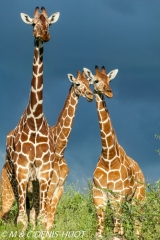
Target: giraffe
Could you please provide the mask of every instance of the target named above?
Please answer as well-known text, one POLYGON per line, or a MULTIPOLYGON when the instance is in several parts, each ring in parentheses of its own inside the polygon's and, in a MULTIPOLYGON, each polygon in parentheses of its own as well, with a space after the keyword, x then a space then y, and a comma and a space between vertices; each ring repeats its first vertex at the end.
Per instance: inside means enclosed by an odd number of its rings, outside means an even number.
MULTIPOLYGON (((22 115, 18 124, 15 129, 8 133, 6 143, 6 161, 3 173, 7 175, 11 184, 18 206, 17 224, 22 224, 24 230, 27 226, 26 201, 26 193, 28 182, 33 180, 33 194, 38 185, 39 189, 39 199, 37 199, 33 196, 34 208, 39 202, 39 211, 37 215, 39 214, 38 219, 41 219, 44 227, 48 226, 46 217, 47 211, 46 199, 51 177, 53 172, 54 162, 54 149, 55 151, 54 137, 50 127, 48 124, 43 112, 43 42, 49 41, 50 37, 49 30, 49 26, 57 21, 59 17, 59 12, 53 14, 49 17, 44 7, 41 8, 42 13, 38 12, 40 8, 36 7, 34 13, 34 18, 30 18, 27 14, 21 13, 21 17, 24 22, 33 26, 34 46, 33 73, 32 74, 31 87, 28 105, 22 115)), ((10 186, 6 182, 4 187, 2 190, 2 197, 10 186)), ((7 213, 7 205, 3 209, 3 214, 7 213)), ((11 201, 6 202, 11 204, 11 201)), ((9 206, 9 210, 11 206, 9 206)))
MULTIPOLYGON (((48 203, 51 207, 51 210, 49 207, 48 218, 48 222, 47 229, 51 229, 53 227, 54 217, 57 205, 63 193, 64 187, 64 183, 68 175, 69 171, 68 166, 64 157, 64 153, 67 146, 68 140, 72 129, 76 111, 79 98, 79 96, 85 97, 89 102, 93 100, 93 94, 89 87, 89 82, 86 78, 84 72, 81 75, 80 71, 77 71, 77 79, 72 74, 68 74, 69 79, 72 84, 62 110, 58 118, 56 125, 51 127, 54 136, 55 148, 55 160, 56 164, 54 166, 52 178, 48 193, 48 203)), ((5 166, 4 165, 2 172, 3 172, 2 176, 4 180, 2 187, 6 187, 5 195, 2 196, 2 198, 5 198, 6 205, 7 207, 6 216, 4 215, 4 219, 8 217, 9 211, 12 205, 15 198, 14 197, 13 191, 9 181, 7 181, 7 178, 5 166)), ((31 211, 29 215, 28 213, 28 218, 34 218, 35 210, 31 211)), ((31 190, 28 192, 32 192, 32 188, 31 190)), ((37 191, 35 195, 38 195, 37 191)))
MULTIPOLYGON (((125 151, 118 142, 115 132, 113 128, 109 113, 105 100, 104 95, 109 98, 113 98, 113 93, 109 85, 111 80, 114 79, 118 72, 117 69, 112 71, 107 74, 104 65, 101 70, 101 72, 97 66, 95 68, 96 73, 94 76, 89 69, 85 68, 83 69, 86 75, 94 86, 95 99, 98 115, 100 131, 101 137, 102 149, 98 162, 93 175, 93 201, 97 211, 98 223, 97 236, 102 237, 104 230, 104 210, 107 202, 110 201, 117 207, 117 213, 118 211, 117 202, 124 201, 126 197, 132 201, 136 198, 140 200, 145 199, 145 180, 142 172, 138 164, 131 158, 127 155, 125 151)), ((114 233, 123 234, 123 230, 117 218, 115 216, 114 223, 114 233)), ((120 239, 115 237, 114 239, 120 239)))
POLYGON ((69 79, 72 84, 69 90, 69 92, 63 108, 60 114, 56 125, 51 128, 53 132, 55 145, 55 159, 57 159, 57 168, 53 167, 55 172, 52 176, 52 178, 48 193, 48 201, 51 206, 51 210, 48 214, 48 222, 50 225, 50 229, 53 227, 54 217, 57 205, 63 193, 64 187, 64 183, 66 179, 69 172, 69 169, 67 165, 66 161, 64 157, 64 153, 67 146, 68 140, 72 129, 76 111, 78 102, 80 96, 85 97, 89 102, 93 100, 93 94, 89 87, 89 81, 86 79, 84 71, 81 75, 81 71, 77 71, 77 77, 75 78, 72 74, 68 74, 69 79))

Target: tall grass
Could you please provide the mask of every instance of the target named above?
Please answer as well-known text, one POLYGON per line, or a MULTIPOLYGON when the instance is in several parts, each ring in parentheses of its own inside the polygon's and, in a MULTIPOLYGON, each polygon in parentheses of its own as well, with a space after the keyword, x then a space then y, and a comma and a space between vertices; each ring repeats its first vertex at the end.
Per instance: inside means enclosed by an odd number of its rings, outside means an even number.
MULTIPOLYGON (((79 239, 90 240, 95 239, 95 235, 97 226, 96 212, 92 200, 91 185, 89 182, 88 188, 83 191, 78 191, 76 186, 72 184, 67 186, 63 195, 58 205, 55 218, 55 222, 53 230, 49 232, 42 231, 41 226, 38 226, 33 230, 29 225, 25 233, 21 231, 14 225, 14 219, 17 212, 17 207, 15 203, 13 206, 7 224, 1 220, 0 225, 0 239, 7 239, 5 240, 14 239, 12 240, 23 239, 31 240, 34 239, 44 239, 55 239, 59 240, 68 239, 79 239)), ((147 199, 143 202, 137 202, 134 206, 130 203, 126 202, 121 205, 122 211, 120 217, 124 230, 124 239, 130 240, 134 240, 138 239, 135 233, 135 222, 139 223, 141 227, 141 235, 139 239, 148 240, 160 240, 160 180, 153 184, 147 184, 146 188, 147 190, 147 199)), ((109 205, 107 205, 106 210, 105 226, 104 239, 112 239, 113 235, 113 221, 114 209, 109 205)))

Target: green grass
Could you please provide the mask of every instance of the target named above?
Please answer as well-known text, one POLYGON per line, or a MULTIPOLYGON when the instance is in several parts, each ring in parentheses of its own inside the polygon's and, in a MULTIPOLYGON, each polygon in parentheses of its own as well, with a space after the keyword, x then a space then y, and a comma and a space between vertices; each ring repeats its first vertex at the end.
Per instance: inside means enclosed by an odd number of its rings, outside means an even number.
MULTIPOLYGON (((95 239, 95 236, 97 224, 96 212, 92 201, 92 197, 90 184, 89 182, 88 188, 83 191, 78 191, 76 186, 72 185, 66 186, 65 191, 58 205, 55 220, 54 229, 49 232, 41 232, 42 230, 41 226, 37 226, 34 231, 29 225, 26 232, 21 232, 14 224, 14 219, 17 212, 17 207, 15 203, 12 208, 8 222, 6 223, 1 220, 0 225, 0 239, 4 239, 7 240, 11 239, 15 240, 20 239, 30 239, 28 240, 37 239, 43 239, 39 236, 43 235, 45 240, 50 239, 55 239, 59 240, 68 239, 81 239, 88 240, 95 239)), ((124 228, 124 235, 125 239, 130 240, 136 240, 137 238, 134 227, 135 227, 134 222, 138 220, 141 226, 141 237, 138 239, 149 240, 160 240, 160 181, 155 182, 157 183, 151 184, 147 184, 147 198, 145 202, 138 203, 133 206, 129 203, 123 203, 122 206, 121 221, 124 228)), ((104 239, 112 239, 113 233, 113 226, 112 217, 114 214, 114 209, 107 205, 106 209, 105 230, 104 239)))

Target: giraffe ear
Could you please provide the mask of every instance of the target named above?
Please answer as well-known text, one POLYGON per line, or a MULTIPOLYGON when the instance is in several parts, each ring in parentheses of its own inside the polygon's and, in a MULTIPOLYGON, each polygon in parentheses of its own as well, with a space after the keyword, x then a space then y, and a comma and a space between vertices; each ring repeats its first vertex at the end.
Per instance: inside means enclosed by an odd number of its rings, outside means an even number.
POLYGON ((34 20, 27 15, 28 14, 22 13, 20 15, 23 21, 27 24, 28 24, 32 25, 33 23, 33 21, 31 20, 34 20))
POLYGON ((57 12, 53 14, 48 18, 50 25, 54 23, 59 19, 60 14, 61 13, 57 12))
POLYGON ((109 77, 109 81, 110 81, 115 78, 118 72, 118 69, 114 69, 116 70, 111 70, 113 71, 109 72, 110 73, 106 75, 109 77))
POLYGON ((85 68, 83 68, 83 70, 85 73, 87 77, 90 84, 93 84, 94 82, 94 77, 92 73, 89 69, 85 68))
POLYGON ((72 74, 68 74, 68 78, 70 81, 70 82, 74 83, 75 79, 73 75, 72 74))

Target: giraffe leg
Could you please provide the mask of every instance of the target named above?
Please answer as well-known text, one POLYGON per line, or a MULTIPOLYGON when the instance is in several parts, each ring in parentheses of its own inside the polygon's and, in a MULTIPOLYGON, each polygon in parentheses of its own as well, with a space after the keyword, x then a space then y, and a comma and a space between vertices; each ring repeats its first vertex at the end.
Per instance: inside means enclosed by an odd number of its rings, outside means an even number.
POLYGON ((40 181, 39 182, 39 201, 39 214, 37 219, 38 223, 41 223, 43 228, 46 229, 47 229, 47 223, 48 225, 47 216, 47 212, 51 211, 50 210, 50 205, 47 200, 48 198, 48 192, 51 180, 52 174, 53 174, 53 170, 51 171, 50 172, 45 170, 45 166, 44 168, 44 172, 43 173, 43 168, 42 166, 42 170, 39 176, 40 181))
MULTIPOLYGON (((64 184, 69 172, 69 169, 66 163, 65 158, 62 158, 59 163, 59 173, 60 171, 59 181, 57 187, 55 188, 52 187, 52 197, 50 201, 51 205, 51 208, 49 213, 47 212, 48 219, 48 223, 47 230, 53 228, 54 221, 54 217, 56 210, 57 205, 59 202, 63 194, 64 190, 64 184)), ((52 182, 51 183, 52 185, 52 182)))
MULTIPOLYGON (((135 223, 135 231, 138 238, 141 236, 141 224, 139 220, 136 220, 135 223)), ((136 202, 133 198, 132 205, 138 204, 140 199, 141 202, 142 198, 137 198, 136 202)), ((143 189, 139 189, 138 191, 138 195, 143 196, 139 194, 141 194, 141 191, 143 191, 143 189)), ((144 201, 145 199, 145 194, 144 196, 144 201)))
POLYGON ((53 215, 51 209, 51 204, 53 196, 53 194, 56 190, 58 185, 58 179, 59 179, 55 173, 55 171, 54 171, 51 181, 48 192, 47 197, 47 209, 46 207, 47 213, 47 230, 51 229, 53 225, 53 215))
MULTIPOLYGON (((132 205, 138 204, 140 200, 141 201, 146 199, 146 197, 145 182, 144 177, 142 172, 138 169, 136 176, 136 179, 139 179, 134 181, 138 182, 137 183, 136 191, 135 192, 134 196, 132 200, 132 205)), ((138 238, 140 237, 141 233, 141 224, 137 219, 135 222, 135 231, 138 238)))
POLYGON ((47 211, 46 212, 47 207, 46 203, 47 197, 47 193, 48 189, 46 180, 41 180, 40 183, 40 202, 39 206, 40 206, 39 214, 37 219, 39 224, 40 223, 41 223, 43 228, 46 229, 47 225, 47 213, 46 215, 47 211))
POLYGON ((30 213, 31 207, 33 200, 33 192, 32 181, 29 181, 27 185, 27 190, 26 205, 26 211, 28 218, 28 222, 30 222, 30 213))
POLYGON ((106 199, 106 195, 102 190, 97 188, 93 185, 92 191, 93 193, 93 201, 96 208, 98 221, 98 225, 97 232, 96 234, 97 238, 102 238, 102 237, 104 230, 104 223, 105 213, 106 199))
POLYGON ((7 221, 9 216, 10 211, 13 203, 15 199, 14 193, 10 182, 8 177, 5 165, 4 166, 2 170, 1 179, 1 207, 2 209, 0 213, 0 218, 1 218, 5 221, 7 221))
POLYGON ((114 217, 114 233, 121 235, 125 234, 124 233, 123 228, 120 222, 119 218, 119 214, 117 212, 114 217))
POLYGON ((51 230, 53 227, 54 222, 54 218, 56 210, 57 205, 59 201, 60 200, 62 195, 64 191, 64 186, 59 186, 55 189, 51 203, 50 213, 47 213, 47 217, 48 215, 47 219, 49 219, 48 222, 47 226, 47 230, 51 230))
MULTIPOLYGON (((39 186, 39 182, 37 180, 35 181, 36 180, 32 181, 32 188, 33 188, 32 192, 32 196, 30 197, 33 203, 33 205, 30 211, 29 220, 33 227, 35 227, 35 226, 37 223, 37 218, 39 214, 40 205, 39 207, 40 202, 39 200, 40 196, 39 189, 40 191, 39 186)), ((31 193, 31 190, 28 192, 31 193)))
MULTIPOLYGON (((107 198, 107 194, 104 191, 100 189, 95 187, 95 185, 94 184, 92 189, 93 195, 93 201, 96 208, 98 220, 98 224, 96 236, 98 238, 96 239, 103 238, 104 229, 105 211, 107 200, 109 196, 107 198)), ((120 224, 118 216, 119 216, 119 211, 117 207, 118 206, 116 201, 115 200, 111 201, 113 202, 114 209, 116 213, 114 217, 114 233, 120 235, 124 234, 123 233, 123 229, 120 224)), ((118 240, 122 238, 120 238, 115 236, 113 239, 114 240, 118 240)))
POLYGON ((28 223, 28 219, 26 211, 26 207, 27 187, 27 181, 26 176, 28 175, 28 171, 27 170, 22 173, 23 172, 19 172, 21 171, 17 172, 15 179, 16 183, 14 183, 14 185, 17 184, 17 190, 18 194, 16 194, 16 198, 18 206, 17 224, 18 225, 24 230, 26 229, 28 223))
MULTIPOLYGON (((22 195, 19 198, 18 205, 19 203, 19 209, 17 219, 17 225, 23 230, 25 230, 27 227, 28 221, 28 217, 27 215, 25 205, 26 207, 26 194, 22 195)), ((24 187, 25 189, 25 185, 20 185, 19 188, 20 189, 24 187)))
POLYGON ((46 228, 47 230, 51 229, 53 224, 53 220, 51 219, 53 219, 51 209, 51 203, 53 195, 54 192, 58 185, 59 181, 60 171, 58 161, 55 161, 54 164, 53 169, 53 173, 51 179, 51 180, 48 191, 47 196, 46 213, 47 211, 47 224, 46 228))
POLYGON ((124 230, 121 223, 121 212, 122 210, 120 206, 120 202, 123 201, 123 198, 118 197, 118 196, 117 194, 115 198, 112 193, 109 197, 110 199, 110 203, 111 207, 113 210, 113 216, 114 230, 114 234, 120 236, 118 237, 116 236, 112 239, 125 239, 123 238, 124 230))

